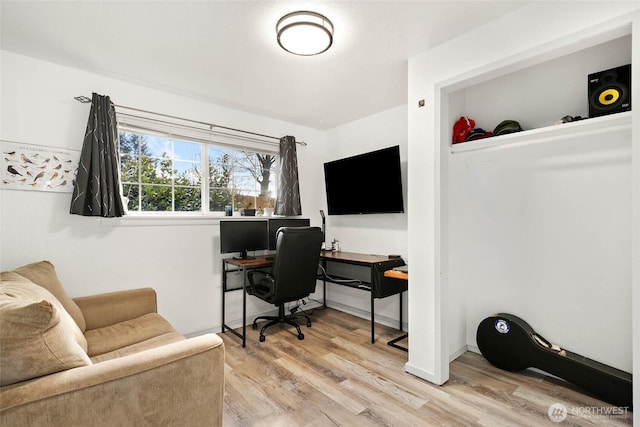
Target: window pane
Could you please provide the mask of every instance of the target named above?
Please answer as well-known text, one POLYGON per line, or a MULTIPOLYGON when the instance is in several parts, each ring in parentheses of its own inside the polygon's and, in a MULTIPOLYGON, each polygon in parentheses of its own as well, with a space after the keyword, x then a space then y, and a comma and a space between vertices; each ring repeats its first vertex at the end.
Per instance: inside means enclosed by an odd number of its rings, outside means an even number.
POLYGON ((139 154, 140 147, 143 142, 144 137, 145 136, 127 132, 119 132, 119 143, 121 156, 124 154, 136 155, 139 154))
POLYGON ((201 155, 201 144, 193 143, 182 141, 174 141, 174 153, 175 159, 184 160, 188 160, 194 162, 200 163, 201 155))
POLYGON ((133 155, 127 154, 122 154, 120 158, 121 170, 121 176, 122 182, 138 182, 138 176, 139 170, 138 157, 133 155))
POLYGON ((261 209, 268 208, 274 208, 275 206, 275 198, 259 195, 257 198, 257 208, 261 209))
POLYGON ((242 169, 234 168, 233 173, 233 180, 232 178, 233 188, 242 191, 255 191, 257 186, 257 182, 253 175, 249 171, 242 169))
POLYGON ((224 211, 225 206, 229 205, 233 206, 233 197, 232 192, 228 189, 212 189, 209 193, 209 210, 213 212, 224 211))
POLYGON ((219 212, 224 211, 225 206, 229 205, 233 205, 233 192, 230 186, 231 178, 232 150, 223 147, 209 146, 208 149, 209 185, 209 211, 214 212, 219 212))
POLYGON ((175 211, 199 211, 201 208, 201 195, 199 187, 175 187, 175 211))
POLYGON ((142 211, 172 211, 172 188, 167 186, 152 186, 146 185, 142 186, 141 205, 142 211))
POLYGON ((201 177, 200 164, 198 163, 179 161, 174 161, 174 183, 177 185, 188 185, 195 186, 200 185, 201 181, 201 177))
POLYGON ((164 158, 162 159, 146 157, 141 157, 140 161, 141 177, 141 183, 166 184, 171 184, 172 177, 173 173, 172 162, 170 159, 164 158))
POLYGON ((236 194, 234 202, 235 209, 248 208, 257 208, 256 206, 257 192, 253 191, 243 191, 236 194))
POLYGON ((231 168, 231 158, 229 152, 230 150, 218 148, 219 147, 209 147, 209 154, 208 158, 209 162, 209 166, 210 182, 212 186, 223 188, 227 188, 229 183, 231 168))
POLYGON ((127 207, 129 211, 139 211, 139 184, 123 184, 123 194, 128 200, 127 207))
POLYGON ((173 157, 172 141, 169 139, 162 138, 154 136, 146 136, 146 152, 143 154, 153 157, 159 158, 164 157, 173 157))

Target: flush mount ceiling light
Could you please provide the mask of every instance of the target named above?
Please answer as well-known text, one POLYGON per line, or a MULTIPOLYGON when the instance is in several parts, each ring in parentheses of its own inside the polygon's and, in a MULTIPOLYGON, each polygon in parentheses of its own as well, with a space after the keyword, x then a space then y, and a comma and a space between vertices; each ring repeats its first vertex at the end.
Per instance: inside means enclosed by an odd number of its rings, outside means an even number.
POLYGON ((317 55, 326 51, 332 45, 333 39, 333 24, 324 15, 309 11, 297 11, 283 16, 278 22, 276 26, 278 44, 285 50, 296 55, 307 56, 317 55))

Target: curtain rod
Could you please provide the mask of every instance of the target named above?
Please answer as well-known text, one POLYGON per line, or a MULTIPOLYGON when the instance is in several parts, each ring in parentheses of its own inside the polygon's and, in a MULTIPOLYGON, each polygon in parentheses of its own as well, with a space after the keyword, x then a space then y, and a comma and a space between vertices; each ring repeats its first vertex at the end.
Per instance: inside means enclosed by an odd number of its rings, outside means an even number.
MULTIPOLYGON (((151 114, 157 115, 198 124, 208 126, 213 130, 213 128, 218 128, 252 135, 267 138, 274 139, 280 142, 280 138, 272 136, 239 129, 193 120, 171 115, 163 114, 141 109, 114 104, 115 107, 151 114)), ((82 103, 90 103, 92 99, 83 95, 74 97, 75 100, 82 103)), ((297 141, 295 142, 306 147, 307 142, 297 141)))

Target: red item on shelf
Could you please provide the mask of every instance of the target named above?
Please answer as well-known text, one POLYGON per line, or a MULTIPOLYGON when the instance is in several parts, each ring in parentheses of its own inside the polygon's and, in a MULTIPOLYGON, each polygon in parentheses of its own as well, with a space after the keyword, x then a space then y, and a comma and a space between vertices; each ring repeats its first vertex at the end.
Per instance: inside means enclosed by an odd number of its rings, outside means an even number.
POLYGON ((466 138, 469 134, 474 129, 475 125, 475 121, 465 116, 459 118, 454 125, 453 130, 453 138, 452 143, 455 144, 464 142, 466 138))

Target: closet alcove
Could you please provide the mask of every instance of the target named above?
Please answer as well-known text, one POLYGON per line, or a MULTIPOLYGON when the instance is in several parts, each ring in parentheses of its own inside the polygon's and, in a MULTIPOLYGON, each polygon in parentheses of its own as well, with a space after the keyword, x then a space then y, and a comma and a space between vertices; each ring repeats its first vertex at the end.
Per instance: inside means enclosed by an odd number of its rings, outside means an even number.
POLYGON ((450 360, 467 350, 478 351, 475 340, 477 326, 486 317, 498 312, 508 312, 523 318, 543 336, 562 347, 628 372, 633 370, 632 303, 632 231, 633 217, 632 111, 588 118, 588 74, 632 63, 632 29, 630 24, 614 27, 604 25, 483 67, 439 84, 440 185, 441 285, 447 291, 442 306, 450 360), (462 116, 473 118, 477 126, 490 131, 503 119, 517 120, 524 130, 517 133, 451 145, 453 123, 462 116), (581 116, 584 120, 555 125, 566 115, 581 116))

